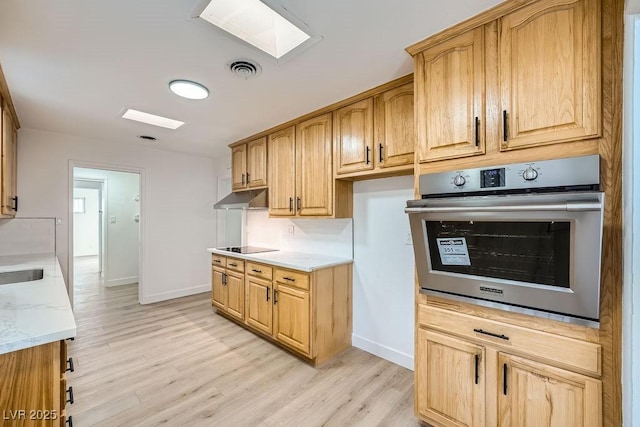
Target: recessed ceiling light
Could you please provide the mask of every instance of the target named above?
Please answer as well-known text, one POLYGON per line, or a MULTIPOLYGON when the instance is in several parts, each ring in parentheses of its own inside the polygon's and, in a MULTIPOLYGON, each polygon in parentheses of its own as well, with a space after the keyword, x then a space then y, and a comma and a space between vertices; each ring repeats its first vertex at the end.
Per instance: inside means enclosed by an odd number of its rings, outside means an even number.
POLYGON ((278 59, 311 38, 311 36, 260 0, 212 0, 198 16, 278 59))
POLYGON ((140 122, 161 127, 167 128, 175 130, 184 124, 184 122, 167 118, 160 116, 155 115, 132 109, 128 109, 122 116, 123 118, 140 122))
POLYGON ((179 96, 190 99, 198 100, 207 98, 209 95, 209 90, 204 86, 196 82, 191 81, 187 80, 174 80, 169 83, 169 87, 172 92, 179 96))

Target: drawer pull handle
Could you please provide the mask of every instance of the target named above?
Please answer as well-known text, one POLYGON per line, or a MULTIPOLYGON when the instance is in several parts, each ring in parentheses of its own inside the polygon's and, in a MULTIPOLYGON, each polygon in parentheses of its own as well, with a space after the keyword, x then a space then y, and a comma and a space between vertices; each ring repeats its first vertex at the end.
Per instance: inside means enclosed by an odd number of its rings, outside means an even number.
POLYGON ((73 420, 72 416, 70 416, 66 419, 65 424, 68 425, 69 427, 73 427, 73 420))
POLYGON ((73 358, 71 357, 69 357, 67 361, 67 366, 65 370, 65 372, 74 372, 74 365, 73 358))
POLYGON ((69 399, 65 402, 72 404, 74 403, 73 387, 71 386, 70 385, 66 391, 69 396, 69 399))
POLYGON ((288 281, 295 282, 295 279, 293 278, 287 277, 283 277, 283 279, 288 281))
POLYGON ((215 260, 212 261, 219 264, 220 262, 221 264, 221 260, 219 260, 215 259, 215 260))
POLYGON ((235 263, 230 263, 229 265, 233 267, 237 267, 239 265, 235 263))
POLYGON ((258 273, 262 273, 262 270, 254 269, 252 269, 253 272, 258 273))
POLYGON ((474 332, 478 333, 483 334, 497 338, 505 340, 509 340, 509 337, 506 336, 502 334, 500 335, 480 329, 473 329, 474 332))
POLYGON ((74 341, 75 339, 75 337, 71 337, 66 339, 66 340, 70 341, 74 341))

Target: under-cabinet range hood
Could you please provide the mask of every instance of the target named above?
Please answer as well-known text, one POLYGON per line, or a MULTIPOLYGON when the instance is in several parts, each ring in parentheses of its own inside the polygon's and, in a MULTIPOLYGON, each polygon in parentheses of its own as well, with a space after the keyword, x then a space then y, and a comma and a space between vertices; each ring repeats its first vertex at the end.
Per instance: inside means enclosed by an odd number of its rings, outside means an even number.
POLYGON ((238 192, 233 192, 214 204, 214 209, 268 209, 268 194, 266 189, 262 189, 260 190, 253 190, 238 192))

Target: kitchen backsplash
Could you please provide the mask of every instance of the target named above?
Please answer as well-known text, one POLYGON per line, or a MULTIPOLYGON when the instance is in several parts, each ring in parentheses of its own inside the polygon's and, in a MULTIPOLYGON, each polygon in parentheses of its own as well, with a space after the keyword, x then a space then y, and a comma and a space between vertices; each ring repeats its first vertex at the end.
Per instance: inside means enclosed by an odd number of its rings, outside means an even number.
POLYGON ((303 219, 269 218, 267 211, 247 211, 247 218, 245 232, 245 241, 246 245, 269 247, 285 251, 289 251, 327 255, 353 259, 353 226, 352 219, 303 219))
POLYGON ((0 256, 45 253, 55 253, 55 237, 56 227, 54 218, 17 218, 15 219, 0 219, 0 256))

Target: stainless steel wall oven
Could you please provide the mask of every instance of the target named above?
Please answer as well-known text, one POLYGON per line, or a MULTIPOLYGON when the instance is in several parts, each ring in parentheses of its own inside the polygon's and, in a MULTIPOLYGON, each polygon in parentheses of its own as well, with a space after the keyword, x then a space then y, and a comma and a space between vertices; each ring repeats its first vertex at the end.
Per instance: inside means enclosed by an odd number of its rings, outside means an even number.
POLYGON ((421 292, 471 302, 478 304, 595 327, 599 325, 599 300, 604 194, 599 191, 599 157, 595 155, 563 159, 423 175, 419 178, 420 199, 406 202, 412 232, 417 271, 421 292))

